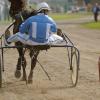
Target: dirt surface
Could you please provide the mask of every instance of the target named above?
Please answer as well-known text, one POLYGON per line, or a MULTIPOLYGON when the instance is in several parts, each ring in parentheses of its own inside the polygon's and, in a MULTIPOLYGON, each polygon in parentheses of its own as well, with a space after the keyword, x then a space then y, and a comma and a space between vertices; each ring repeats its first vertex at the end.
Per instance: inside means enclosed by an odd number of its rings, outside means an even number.
MULTIPOLYGON (((82 27, 80 27, 79 23, 71 21, 71 22, 66 23, 59 23, 59 27, 66 33, 75 45, 80 51, 81 56, 80 61, 80 65, 79 78, 77 86, 73 88, 71 82, 70 77, 70 73, 69 69, 67 56, 66 49, 60 48, 52 48, 46 52, 46 51, 41 52, 38 58, 41 64, 44 65, 45 70, 46 70, 51 78, 50 82, 47 77, 39 65, 38 63, 36 67, 34 70, 33 80, 33 84, 27 85, 26 84, 26 83, 21 81, 21 78, 17 80, 14 76, 14 73, 18 56, 17 50, 13 49, 5 50, 5 56, 4 54, 5 60, 5 71, 3 74, 3 86, 0 90, 0 100, 100 100, 100 84, 98 76, 98 65, 97 67, 98 58, 100 55, 100 30, 93 30, 85 29, 82 27)), ((30 66, 30 59, 27 52, 26 56, 27 62, 27 74, 29 74, 30 66)), ((1 25, 0 28, 0 32, 4 32, 4 29, 7 27, 1 25)))

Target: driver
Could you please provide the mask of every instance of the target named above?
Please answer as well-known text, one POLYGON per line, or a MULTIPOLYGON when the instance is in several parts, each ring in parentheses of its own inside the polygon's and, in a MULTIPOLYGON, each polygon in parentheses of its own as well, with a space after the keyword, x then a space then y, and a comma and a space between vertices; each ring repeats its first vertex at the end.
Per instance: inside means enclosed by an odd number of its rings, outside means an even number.
POLYGON ((43 2, 39 4, 38 3, 37 8, 38 14, 34 16, 30 17, 21 24, 19 28, 19 32, 11 36, 10 36, 7 34, 5 34, 5 41, 6 43, 4 44, 8 45, 12 42, 17 42, 19 41, 23 43, 23 44, 34 45, 38 45, 51 44, 61 42, 63 41, 63 38, 62 37, 55 34, 53 33, 57 33, 57 28, 56 24, 52 18, 48 16, 48 14, 51 9, 47 3, 45 2, 43 2))

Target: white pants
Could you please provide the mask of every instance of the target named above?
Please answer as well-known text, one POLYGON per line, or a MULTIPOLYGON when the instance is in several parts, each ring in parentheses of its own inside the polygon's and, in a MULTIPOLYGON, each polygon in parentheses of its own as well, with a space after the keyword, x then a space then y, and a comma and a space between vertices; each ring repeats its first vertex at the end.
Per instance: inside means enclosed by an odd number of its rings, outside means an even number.
POLYGON ((9 38, 8 39, 7 41, 10 42, 18 42, 19 41, 23 43, 23 44, 34 45, 41 45, 50 44, 54 44, 61 43, 63 40, 63 38, 55 34, 53 34, 49 37, 47 42, 43 43, 39 43, 31 40, 29 39, 29 35, 20 33, 19 31, 18 33, 17 33, 13 35, 9 38))

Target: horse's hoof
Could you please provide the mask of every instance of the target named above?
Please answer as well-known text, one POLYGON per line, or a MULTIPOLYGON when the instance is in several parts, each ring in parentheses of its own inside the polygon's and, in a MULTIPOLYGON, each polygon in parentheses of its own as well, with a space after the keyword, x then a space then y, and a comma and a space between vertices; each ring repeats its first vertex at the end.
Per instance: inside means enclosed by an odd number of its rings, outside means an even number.
POLYGON ((15 76, 16 78, 20 78, 21 76, 21 71, 20 70, 16 70, 15 72, 15 76))
POLYGON ((27 78, 23 77, 22 76, 21 81, 27 81, 27 78))
POLYGON ((28 80, 28 84, 32 84, 33 82, 33 80, 28 80))

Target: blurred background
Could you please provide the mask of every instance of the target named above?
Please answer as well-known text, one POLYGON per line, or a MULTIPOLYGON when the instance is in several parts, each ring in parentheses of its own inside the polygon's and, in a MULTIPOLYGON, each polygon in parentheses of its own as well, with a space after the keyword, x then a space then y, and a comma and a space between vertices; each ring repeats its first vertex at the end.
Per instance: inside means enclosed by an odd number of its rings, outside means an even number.
MULTIPOLYGON (((49 2, 47 3, 51 6, 53 14, 54 13, 61 13, 65 14, 69 13, 67 14, 71 13, 75 13, 86 12, 91 12, 92 10, 93 5, 97 2, 98 3, 100 3, 100 0, 27 0, 27 2, 28 6, 34 8, 35 10, 37 3, 44 1, 49 2)), ((9 20, 9 9, 10 5, 8 1, 9 0, 0 0, 0 20, 9 20)))

